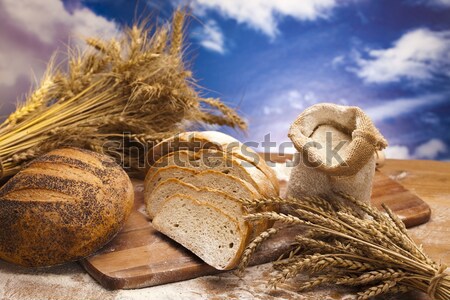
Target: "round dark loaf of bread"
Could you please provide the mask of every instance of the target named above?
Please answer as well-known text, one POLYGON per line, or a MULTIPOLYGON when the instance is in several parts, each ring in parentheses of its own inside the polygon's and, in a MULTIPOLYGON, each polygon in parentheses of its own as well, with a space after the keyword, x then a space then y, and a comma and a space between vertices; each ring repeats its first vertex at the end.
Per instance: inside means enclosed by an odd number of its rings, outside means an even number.
POLYGON ((25 168, 7 182, 0 190, 0 258, 19 265, 37 267, 54 265, 76 260, 88 256, 103 246, 118 233, 131 211, 134 200, 134 194, 132 184, 127 174, 109 157, 90 151, 73 148, 66 148, 53 151, 34 160, 25 168))

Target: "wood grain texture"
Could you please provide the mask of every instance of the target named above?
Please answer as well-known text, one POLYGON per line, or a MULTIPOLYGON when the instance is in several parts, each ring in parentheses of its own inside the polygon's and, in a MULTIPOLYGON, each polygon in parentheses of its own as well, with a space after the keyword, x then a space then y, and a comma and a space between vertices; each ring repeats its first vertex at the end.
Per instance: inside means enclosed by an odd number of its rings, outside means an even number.
MULTIPOLYGON (((219 271, 207 265, 186 249, 159 233, 154 229, 145 213, 143 201, 143 187, 141 181, 134 181, 135 191, 135 209, 126 225, 116 238, 98 253, 82 261, 82 265, 100 284, 109 289, 128 289, 152 286, 190 279, 206 275, 219 273, 219 271)), ((426 203, 399 184, 383 174, 377 172, 374 180, 372 201, 373 205, 380 207, 382 203, 386 203, 392 210, 398 214, 408 227, 414 226, 427 222, 430 217, 430 209, 426 203)), ((252 265, 260 264, 275 260, 283 253, 289 250, 291 246, 285 241, 292 240, 289 236, 296 235, 295 231, 287 229, 273 239, 266 242, 253 258, 252 265)), ((282 195, 286 192, 286 182, 280 182, 282 195)))
MULTIPOLYGON (((134 299, 138 300, 157 299, 193 299, 198 300, 209 299, 251 299, 272 300, 283 299, 312 300, 321 299, 326 300, 355 299, 354 291, 333 286, 300 293, 296 292, 298 288, 296 281, 289 281, 274 290, 267 289, 267 282, 270 278, 272 271, 270 263, 247 268, 244 278, 239 278, 231 272, 227 272, 164 285, 132 290, 107 290, 99 284, 76 263, 72 263, 46 269, 30 269, 19 267, 0 260, 0 299, 16 300, 39 299, 72 299, 115 300, 134 299)), ((422 244, 428 254, 435 260, 450 265, 450 163, 427 161, 394 160, 388 159, 381 172, 392 179, 398 181, 408 190, 417 195, 430 205, 432 212, 431 221, 407 230, 418 244, 422 244)), ((411 292, 403 295, 386 295, 381 299, 390 300, 430 300, 425 294, 417 292, 411 292)))
POLYGON ((450 162, 444 162, 417 160, 388 160, 385 167, 383 167, 382 172, 405 187, 412 193, 425 200, 430 207, 432 212, 430 221, 420 226, 412 228, 409 231, 418 244, 422 244, 426 252, 434 259, 450 266, 450 162))

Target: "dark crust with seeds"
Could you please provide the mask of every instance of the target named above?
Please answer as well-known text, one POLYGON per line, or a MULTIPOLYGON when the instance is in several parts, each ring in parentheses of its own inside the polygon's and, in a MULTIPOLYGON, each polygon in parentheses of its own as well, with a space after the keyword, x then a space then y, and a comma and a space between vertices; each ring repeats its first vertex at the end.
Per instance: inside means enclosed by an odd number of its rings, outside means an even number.
POLYGON ((132 209, 134 197, 132 184, 127 174, 109 157, 86 150, 72 148, 55 150, 29 163, 27 168, 9 180, 0 190, 0 259, 25 266, 38 267, 54 265, 76 260, 89 255, 99 249, 114 237, 122 227, 132 209), (84 179, 76 180, 67 178, 73 168, 81 170, 85 173, 84 179), (50 163, 53 169, 57 168, 60 172, 59 176, 45 174, 44 167, 50 163), (19 199, 19 191, 32 195, 36 200, 19 199), (50 195, 60 197, 50 200, 50 195))

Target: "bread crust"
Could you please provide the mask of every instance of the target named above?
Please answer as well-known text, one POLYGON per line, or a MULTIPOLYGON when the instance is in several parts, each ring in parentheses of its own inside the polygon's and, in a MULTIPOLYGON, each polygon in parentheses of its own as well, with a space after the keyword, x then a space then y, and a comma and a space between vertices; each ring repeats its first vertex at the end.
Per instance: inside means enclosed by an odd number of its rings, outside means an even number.
MULTIPOLYGON (((184 170, 194 175, 202 173, 206 176, 210 173, 219 174, 222 176, 231 177, 235 180, 239 180, 243 184, 243 188, 252 188, 252 186, 238 178, 227 175, 220 172, 210 170, 197 172, 196 170, 183 168, 174 166, 170 166, 159 169, 153 176, 149 176, 144 183, 144 197, 148 213, 150 218, 152 219, 159 213, 151 210, 151 206, 150 201, 152 201, 152 194, 167 181, 172 181, 179 182, 182 184, 193 186, 193 185, 187 183, 182 180, 176 178, 172 178, 159 182, 153 189, 153 182, 156 178, 158 176, 158 172, 161 172, 165 170, 171 170, 175 171, 180 170, 184 170)), ((272 223, 265 220, 249 223, 250 229, 247 240, 248 242, 257 236, 263 231, 267 229, 272 223)), ((216 189, 211 188, 202 186, 201 188, 206 188, 209 190, 223 194, 232 199, 236 198, 216 189)), ((261 197, 256 191, 252 192, 251 190, 249 191, 253 193, 251 199, 256 199, 261 197)), ((270 210, 272 208, 262 208, 262 211, 269 209, 270 210)), ((199 188, 194 186, 195 189, 200 190, 199 188)))
POLYGON ((196 150, 204 148, 215 148, 227 153, 231 153, 232 155, 253 165, 261 171, 269 180, 276 193, 279 194, 279 183, 275 173, 258 154, 251 148, 240 142, 234 138, 226 134, 216 131, 197 131, 193 132, 183 132, 173 137, 171 137, 162 141, 149 150, 148 158, 149 166, 151 166, 160 158, 168 153, 182 149, 196 150), (168 145, 170 145, 170 150, 168 145))
MULTIPOLYGON (((171 209, 168 201, 177 195, 175 188, 171 187, 154 196, 163 198, 157 200, 152 198, 152 194, 162 188, 169 182, 180 185, 180 193, 188 201, 196 201, 196 205, 208 206, 227 216, 239 225, 241 233, 242 246, 225 269, 229 269, 236 266, 246 245, 272 224, 266 220, 253 223, 248 221, 247 226, 242 226, 240 220, 248 212, 244 209, 241 213, 236 211, 235 207, 224 206, 214 201, 209 202, 201 197, 193 197, 195 194, 181 188, 187 184, 199 192, 206 189, 225 194, 222 189, 232 194, 228 197, 228 201, 242 201, 235 199, 242 196, 246 198, 255 199, 263 197, 273 197, 279 195, 279 184, 275 174, 261 158, 258 154, 233 138, 218 132, 186 132, 161 142, 152 149, 149 156, 151 166, 147 173, 144 183, 144 196, 149 214, 153 221, 155 228, 165 234, 175 229, 165 227, 161 215, 170 219, 170 214, 166 215, 166 209, 171 209), (151 202, 164 201, 157 211, 151 211, 151 202), (230 179, 240 184, 239 188, 232 182, 220 181, 222 178, 230 179), (179 143, 172 148, 168 149, 171 142, 179 143), (245 189, 249 193, 236 192, 236 188, 240 190, 245 189), (212 158, 207 161, 202 159, 211 154, 212 158), (200 180, 192 179, 193 176, 205 179, 200 180), (205 164, 212 161, 211 168, 205 164), (243 149, 247 149, 250 154, 245 154, 243 149), (252 153, 258 159, 253 159, 252 153), (175 195, 169 195, 173 190, 175 195), (219 156, 216 160, 216 152, 219 156), (236 212, 237 216, 233 216, 236 212)), ((191 244, 184 240, 177 240, 177 236, 168 236, 181 243, 189 249, 191 244)), ((272 210, 274 207, 261 207, 259 211, 272 210)), ((214 237, 215 232, 210 232, 211 236, 214 237)))
POLYGON ((32 267, 50 266, 80 259, 91 254, 100 248, 116 235, 129 215, 133 206, 134 198, 133 186, 127 174, 109 157, 86 150, 74 148, 65 148, 50 152, 29 163, 26 168, 8 181, 0 190, 0 258, 16 264, 32 267))
MULTIPOLYGON (((147 209, 147 213, 148 213, 150 217, 154 217, 157 213, 160 206, 156 210, 149 211, 150 207, 150 203, 155 198, 153 197, 155 192, 162 188, 167 184, 176 184, 196 192, 197 193, 201 193, 202 191, 206 191, 210 193, 219 195, 227 200, 232 202, 239 203, 241 207, 242 211, 241 212, 243 216, 247 211, 242 204, 242 202, 235 198, 221 191, 217 190, 207 187, 197 187, 191 184, 182 181, 182 180, 175 178, 170 178, 159 183, 152 193, 146 195, 150 197, 144 197, 144 201, 146 205, 147 209)), ((157 199, 160 200, 162 199, 157 199)))
POLYGON ((254 212, 247 210, 239 199, 228 195, 221 191, 205 187, 199 188, 175 178, 170 178, 158 184, 154 191, 149 198, 144 198, 147 213, 152 220, 157 215, 159 210, 164 202, 169 196, 165 199, 155 198, 155 194, 160 189, 164 188, 165 185, 172 184, 181 186, 178 193, 185 193, 183 187, 199 193, 207 191, 211 195, 218 195, 229 201, 239 204, 241 211, 237 216, 230 212, 220 208, 214 203, 198 198, 195 199, 202 203, 209 203, 238 221, 239 221, 239 225, 243 232, 245 232, 247 237, 245 242, 249 242, 263 231, 268 228, 268 222, 264 221, 253 222, 249 222, 244 219, 244 215, 254 212), (152 204, 156 201, 161 201, 162 203, 157 207, 153 207, 152 204))
POLYGON ((245 167, 246 162, 236 157, 227 155, 220 150, 208 149, 201 149, 195 152, 190 150, 182 150, 171 152, 163 156, 157 160, 147 174, 151 177, 160 167, 173 166, 175 162, 182 164, 181 167, 196 169, 200 167, 194 163, 196 160, 202 160, 205 154, 218 158, 222 158, 224 162, 219 166, 211 166, 211 170, 221 171, 221 169, 234 168, 239 171, 246 174, 246 181, 250 183, 262 196, 272 197, 278 196, 278 192, 273 186, 265 175, 258 169, 254 167, 245 167))
MULTIPOLYGON (((167 199, 166 199, 164 204, 161 208, 161 210, 167 209, 170 205, 170 201, 176 198, 184 199, 182 200, 187 201, 191 201, 194 205, 199 206, 204 206, 209 208, 213 210, 222 215, 229 220, 230 223, 234 223, 239 229, 239 224, 237 224, 237 221, 227 214, 216 207, 206 203, 202 203, 191 197, 187 195, 181 194, 175 194, 167 199)), ((225 267, 213 266, 215 268, 222 270, 228 270, 233 269, 237 265, 244 250, 246 246, 247 240, 247 236, 240 230, 241 237, 241 241, 239 246, 234 257, 228 263, 225 267)), ((158 214, 153 223, 154 227, 159 231, 165 234, 169 234, 162 225, 163 224, 159 224, 158 214)), ((193 251, 192 247, 187 243, 182 241, 173 235, 169 235, 169 237, 182 244, 187 248, 192 251, 193 251)), ((201 257, 205 261, 209 260, 207 258, 201 257)), ((197 252, 193 254, 199 255, 197 252)))
MULTIPOLYGON (((198 188, 190 184, 182 182, 181 180, 172 178, 164 181, 159 184, 155 190, 155 191, 159 188, 163 187, 164 184, 173 183, 182 186, 186 187, 197 193, 208 193, 209 195, 213 195, 223 197, 227 201, 233 202, 239 204, 241 212, 239 216, 235 216, 214 204, 208 201, 195 196, 186 194, 183 190, 179 191, 172 195, 181 194, 189 196, 193 198, 197 201, 201 203, 205 203, 214 207, 228 215, 239 223, 239 229, 248 236, 252 235, 251 234, 251 223, 242 218, 247 214, 247 211, 239 200, 220 191, 212 189, 205 187, 198 188), (241 220, 237 219, 241 216, 241 220)), ((158 207, 153 215, 156 216, 159 212, 163 205, 165 200, 171 197, 171 195, 164 199, 159 200, 163 200, 160 206, 158 207)), ((148 202, 152 202, 152 198, 147 201, 147 199, 145 199, 146 206, 149 207, 148 202)))
POLYGON ((212 170, 208 170, 200 171, 190 168, 186 168, 174 166, 169 166, 158 169, 156 173, 150 175, 152 176, 146 176, 144 183, 144 197, 147 197, 146 194, 151 193, 158 183, 158 179, 157 177, 161 172, 168 171, 175 173, 178 171, 183 172, 189 173, 193 176, 199 175, 207 177, 209 173, 220 176, 225 176, 230 178, 235 181, 240 183, 244 189, 248 190, 253 196, 252 198, 260 198, 261 196, 252 185, 236 177, 224 174, 224 173, 212 170))

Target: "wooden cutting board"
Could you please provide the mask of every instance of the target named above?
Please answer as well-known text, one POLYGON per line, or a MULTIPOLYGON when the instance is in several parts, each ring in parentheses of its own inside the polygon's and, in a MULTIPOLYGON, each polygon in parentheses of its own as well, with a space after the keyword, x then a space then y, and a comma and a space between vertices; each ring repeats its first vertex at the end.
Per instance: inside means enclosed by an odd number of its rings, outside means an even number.
MULTIPOLYGON (((190 279, 221 272, 207 265, 190 252, 175 242, 165 237, 154 229, 145 213, 143 201, 143 182, 136 179, 133 183, 135 188, 135 208, 121 232, 108 244, 94 255, 81 261, 81 263, 90 275, 106 288, 111 289, 129 289, 146 287, 190 279)), ((429 206, 422 200, 395 181, 376 171, 372 194, 372 203, 379 208, 384 202, 404 221, 407 227, 411 227, 427 222, 431 213, 429 206)), ((253 258, 252 264, 260 264, 275 260, 282 254, 289 250, 290 245, 286 241, 289 237, 296 235, 295 228, 288 228, 274 238, 263 244, 253 258)), ((286 182, 280 182, 282 196, 286 188, 286 182)))

